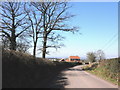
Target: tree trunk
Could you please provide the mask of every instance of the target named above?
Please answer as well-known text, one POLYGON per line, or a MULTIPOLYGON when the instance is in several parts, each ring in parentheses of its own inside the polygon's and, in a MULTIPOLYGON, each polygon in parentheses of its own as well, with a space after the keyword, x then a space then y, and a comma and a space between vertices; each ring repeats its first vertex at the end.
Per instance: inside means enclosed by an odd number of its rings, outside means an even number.
POLYGON ((16 50, 16 39, 15 32, 15 28, 13 28, 12 31, 11 35, 11 39, 9 40, 11 40, 10 49, 12 50, 16 50))
POLYGON ((12 50, 16 50, 16 38, 14 37, 11 38, 10 49, 12 50))
POLYGON ((47 38, 47 34, 44 38, 43 45, 42 58, 46 58, 46 50, 47 38))
POLYGON ((46 50, 47 38, 47 34, 45 24, 46 26, 45 20, 46 22, 46 14, 45 16, 46 9, 43 13, 43 25, 44 29, 43 40, 43 45, 42 58, 45 58, 46 56, 46 50))
POLYGON ((15 28, 15 17, 14 10, 12 10, 12 25, 11 38, 11 42, 10 49, 12 50, 16 50, 16 41, 15 28))
POLYGON ((34 46, 33 53, 34 59, 36 56, 36 42, 34 42, 34 46))

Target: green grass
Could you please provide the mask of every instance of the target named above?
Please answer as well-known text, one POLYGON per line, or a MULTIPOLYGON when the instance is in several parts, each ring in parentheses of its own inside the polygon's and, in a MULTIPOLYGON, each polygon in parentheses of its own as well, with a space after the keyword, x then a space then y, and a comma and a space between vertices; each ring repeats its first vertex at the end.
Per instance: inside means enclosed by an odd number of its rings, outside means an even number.
POLYGON ((108 72, 104 71, 103 68, 97 68, 94 70, 88 71, 88 72, 93 74, 99 77, 112 83, 116 85, 118 84, 118 81, 110 77, 109 78, 108 72))

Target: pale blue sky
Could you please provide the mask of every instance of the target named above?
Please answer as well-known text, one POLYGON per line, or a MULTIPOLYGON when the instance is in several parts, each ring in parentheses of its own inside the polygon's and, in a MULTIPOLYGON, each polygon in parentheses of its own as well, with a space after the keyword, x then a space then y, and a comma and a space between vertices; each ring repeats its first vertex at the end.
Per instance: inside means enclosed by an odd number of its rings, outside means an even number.
MULTIPOLYGON (((83 58, 86 58, 86 53, 89 52, 95 52, 100 49, 101 49, 105 52, 106 58, 110 58, 117 57, 118 55, 118 34, 118 3, 116 2, 70 2, 70 5, 72 5, 72 8, 69 9, 69 12, 76 15, 76 16, 71 19, 70 20, 68 23, 70 26, 76 26, 80 27, 79 32, 79 33, 83 33, 81 34, 63 33, 61 34, 67 38, 62 42, 65 44, 65 47, 61 47, 63 48, 56 50, 58 51, 52 50, 49 56, 47 57, 57 57, 66 58, 70 56, 71 55, 77 55, 83 58)), ((40 56, 40 54, 37 55, 40 56)))

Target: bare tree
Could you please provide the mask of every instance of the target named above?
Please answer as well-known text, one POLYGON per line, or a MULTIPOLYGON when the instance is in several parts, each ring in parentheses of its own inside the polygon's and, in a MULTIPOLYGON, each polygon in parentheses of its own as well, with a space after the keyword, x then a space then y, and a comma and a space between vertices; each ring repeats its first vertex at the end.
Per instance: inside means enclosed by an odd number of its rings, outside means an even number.
POLYGON ((7 49, 9 49, 10 43, 9 39, 6 37, 2 37, 1 40, 1 44, 2 48, 7 49))
POLYGON ((47 45, 48 40, 55 40, 53 39, 57 37, 58 36, 54 37, 50 37, 49 39, 50 34, 53 33, 57 32, 58 31, 69 31, 73 32, 77 30, 77 28, 75 27, 71 27, 67 28, 69 27, 65 24, 65 21, 74 16, 75 15, 71 15, 66 12, 69 7, 68 7, 66 2, 38 2, 40 3, 36 2, 32 2, 32 5, 37 8, 40 13, 41 11, 42 19, 42 24, 43 26, 41 30, 43 31, 43 41, 42 54, 42 58, 45 58, 46 56, 46 54, 47 50, 45 50, 49 47, 57 47, 54 45, 51 46, 47 45))
POLYGON ((26 43, 26 42, 21 40, 17 40, 17 46, 16 50, 23 53, 28 53, 28 49, 32 46, 30 44, 26 43))
POLYGON ((36 51, 38 39, 40 38, 41 30, 42 26, 43 27, 41 23, 42 21, 42 16, 40 11, 39 13, 37 9, 36 11, 36 8, 33 7, 31 3, 27 3, 24 5, 24 9, 27 14, 27 16, 29 23, 30 27, 31 27, 28 33, 30 36, 31 38, 32 36, 34 46, 33 47, 33 54, 34 58, 36 55, 36 51))
POLYGON ((1 14, 2 20, 1 18, 0 22, 2 25, 1 24, 0 29, 2 32, 2 36, 5 37, 3 36, 7 37, 10 42, 10 49, 12 50, 16 50, 16 44, 17 46, 16 41, 16 40, 22 33, 23 35, 23 31, 24 32, 30 27, 27 25, 27 21, 25 19, 27 15, 26 14, 23 9, 23 4, 25 3, 19 2, 2 2, 0 16, 1 14))
POLYGON ((98 50, 96 54, 96 56, 97 56, 99 60, 101 60, 105 58, 105 54, 102 50, 98 50))
POLYGON ((91 63, 96 61, 95 58, 96 58, 95 53, 91 52, 88 52, 87 54, 87 58, 91 63))

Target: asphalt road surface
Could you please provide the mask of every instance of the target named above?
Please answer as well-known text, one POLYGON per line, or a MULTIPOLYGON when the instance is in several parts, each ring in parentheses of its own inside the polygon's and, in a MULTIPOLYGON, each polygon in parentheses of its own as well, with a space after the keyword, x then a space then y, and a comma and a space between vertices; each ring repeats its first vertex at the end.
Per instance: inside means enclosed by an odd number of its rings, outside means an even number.
POLYGON ((76 66, 72 68, 67 69, 60 74, 56 79, 54 83, 56 84, 52 84, 52 82, 50 87, 58 88, 62 88, 60 87, 65 88, 118 88, 118 87, 117 85, 113 85, 113 84, 109 82, 99 78, 94 75, 91 74, 82 70, 81 67, 84 65, 78 65, 80 66, 76 66))

